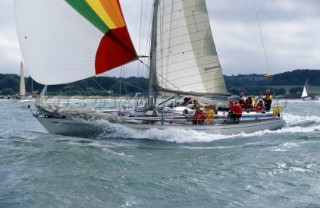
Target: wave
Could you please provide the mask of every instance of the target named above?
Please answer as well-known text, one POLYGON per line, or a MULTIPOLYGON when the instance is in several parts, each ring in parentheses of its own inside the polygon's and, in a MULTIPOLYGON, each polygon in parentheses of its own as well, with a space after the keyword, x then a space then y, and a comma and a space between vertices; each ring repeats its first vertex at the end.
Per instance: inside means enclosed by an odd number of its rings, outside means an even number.
POLYGON ((103 126, 105 132, 98 137, 110 138, 137 139, 145 139, 161 141, 177 143, 208 143, 220 140, 239 138, 259 137, 264 136, 267 134, 276 135, 284 134, 317 132, 320 131, 320 117, 314 116, 309 116, 305 117, 299 116, 292 114, 288 114, 284 117, 287 124, 284 128, 277 130, 272 131, 268 130, 265 130, 247 134, 248 133, 242 133, 235 135, 207 134, 209 133, 200 132, 192 130, 177 129, 171 128, 165 129, 167 130, 151 129, 141 130, 128 128, 123 126, 119 124, 113 124, 103 120, 95 121, 98 125, 103 126))
POLYGON ((311 116, 295 115, 293 114, 286 114, 284 118, 288 126, 294 127, 297 126, 305 127, 307 126, 320 124, 320 117, 318 116, 313 115, 311 116))
POLYGON ((320 100, 309 100, 295 99, 286 99, 288 100, 283 99, 278 102, 285 103, 287 102, 288 103, 320 103, 320 100))
POLYGON ((192 130, 188 130, 169 128, 165 130, 161 130, 154 128, 142 130, 134 129, 123 126, 119 124, 113 124, 103 120, 96 121, 98 125, 103 126, 106 132, 98 136, 101 137, 113 138, 134 139, 145 139, 163 141, 167 142, 182 143, 195 143, 199 142, 203 143, 208 142, 212 142, 218 140, 226 139, 235 137, 235 135, 223 135, 209 134, 192 130))

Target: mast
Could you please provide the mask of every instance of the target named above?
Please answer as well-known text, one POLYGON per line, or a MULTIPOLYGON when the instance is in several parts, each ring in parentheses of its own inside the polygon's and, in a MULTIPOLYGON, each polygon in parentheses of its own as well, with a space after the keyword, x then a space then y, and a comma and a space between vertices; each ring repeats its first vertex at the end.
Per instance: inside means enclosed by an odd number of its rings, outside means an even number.
POLYGON ((155 0, 154 3, 154 8, 152 24, 151 44, 150 59, 149 77, 148 96, 148 108, 151 109, 152 109, 155 103, 156 99, 156 91, 155 87, 156 77, 156 54, 157 34, 157 24, 158 12, 159 0, 155 0))

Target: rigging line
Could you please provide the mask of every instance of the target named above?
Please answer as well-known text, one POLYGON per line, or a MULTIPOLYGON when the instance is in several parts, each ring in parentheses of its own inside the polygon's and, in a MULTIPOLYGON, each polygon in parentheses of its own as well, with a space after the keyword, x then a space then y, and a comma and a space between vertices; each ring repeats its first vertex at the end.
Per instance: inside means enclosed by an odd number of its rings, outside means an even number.
MULTIPOLYGON (((161 74, 165 73, 164 72, 163 70, 164 61, 163 54, 164 56, 163 45, 163 39, 164 23, 164 18, 165 10, 164 12, 165 7, 164 2, 162 2, 162 6, 160 6, 161 9, 160 14, 161 18, 160 19, 160 43, 161 43, 159 48, 161 53, 161 64, 162 62, 161 70, 161 74)), ((164 82, 164 77, 162 77, 161 84, 162 82, 162 86, 164 82)), ((156 67, 157 68, 158 68, 157 64, 156 67)), ((157 71, 156 69, 156 73, 157 75, 157 71)), ((160 3, 161 5, 161 2, 160 3)))
MULTIPOLYGON (((96 77, 92 77, 92 80, 102 89, 107 92, 109 91, 107 90, 102 86, 99 84, 95 78, 96 77)), ((120 94, 116 93, 112 93, 115 94, 120 96, 120 94)))
MULTIPOLYGON (((151 39, 151 35, 148 35, 147 38, 145 45, 144 54, 146 54, 150 53, 151 39)), ((151 14, 150 17, 152 18, 149 18, 149 25, 147 30, 147 34, 151 34, 152 27, 152 23, 153 19, 151 14)), ((148 76, 149 71, 147 69, 145 72, 145 77, 149 77, 148 76)), ((149 0, 148 2, 147 0, 146 11, 148 11, 149 0)), ((146 19, 148 19, 147 17, 146 19)), ((150 62, 150 59, 149 60, 150 62)))
MULTIPOLYGON (((181 90, 167 79, 165 78, 160 74, 156 72, 156 75, 160 77, 168 83, 170 84, 179 91, 181 91, 181 90)), ((141 60, 140 59, 140 63, 146 67, 148 70, 149 66, 148 65, 141 60)))
MULTIPOLYGON (((142 28, 143 22, 144 12, 143 8, 144 2, 144 0, 141 0, 140 9, 140 13, 139 30, 138 47, 138 53, 142 54, 141 53, 142 43, 142 28)), ((136 68, 136 76, 139 77, 140 73, 140 68, 141 68, 139 64, 138 64, 136 68)))
POLYGON ((264 51, 265 58, 268 70, 269 75, 270 73, 269 61, 268 60, 266 51, 263 37, 262 33, 261 28, 260 22, 257 10, 255 0, 252 0, 253 2, 254 7, 255 11, 255 13, 257 20, 260 34, 261 38, 262 44, 264 51))
MULTIPOLYGON (((143 19, 145 19, 142 31, 143 34, 145 34, 146 27, 147 21, 145 20, 149 19, 147 17, 148 5, 149 7, 149 1, 148 0, 146 1, 145 14, 145 18, 143 19)), ((151 33, 146 33, 149 34, 151 33)))
MULTIPOLYGON (((124 78, 125 76, 124 66, 121 66, 121 70, 120 74, 121 72, 121 77, 124 78)), ((123 84, 123 89, 126 96, 127 93, 126 86, 124 85, 123 84)), ((121 80, 121 79, 120 78, 120 80, 121 80)))
POLYGON ((165 82, 171 84, 173 87, 177 89, 177 91, 182 91, 179 89, 180 88, 176 86, 168 80, 163 76, 160 74, 156 72, 156 75, 162 78, 162 80, 163 80, 167 81, 165 82))
MULTIPOLYGON (((173 4, 174 4, 173 0, 171 2, 170 20, 170 24, 169 35, 169 39, 167 51, 167 60, 166 67, 167 65, 165 72, 166 70, 166 75, 165 79, 168 80, 169 63, 170 58, 171 42, 171 34, 173 22, 173 4)), ((168 88, 167 83, 165 84, 166 88, 168 88)))
MULTIPOLYGON (((103 76, 113 79, 120 82, 121 83, 135 88, 143 91, 147 92, 147 90, 136 86, 125 81, 123 81, 114 77, 109 76, 104 74, 103 76)), ((98 85, 100 86, 99 83, 98 85)))
MULTIPOLYGON (((104 88, 104 87, 99 84, 95 78, 96 77, 92 77, 92 80, 102 89, 107 92, 108 92, 108 90, 104 88)), ((117 95, 122 96, 118 93, 113 92, 114 95, 117 95)), ((117 79, 113 77, 105 76, 116 80, 117 80, 117 79)), ((129 84, 127 83, 126 83, 124 84, 129 84)))
MULTIPOLYGON (((141 54, 148 54, 142 51, 146 51, 146 49, 149 41, 150 36, 146 36, 148 37, 146 40, 146 46, 145 48, 142 39, 143 41, 144 34, 146 34, 146 26, 148 22, 148 18, 147 17, 148 13, 147 12, 148 10, 149 0, 146 1, 142 0, 141 6, 141 10, 140 27, 140 39, 139 50, 141 54), (145 5, 145 8, 142 7, 145 5), (145 2, 147 3, 144 3, 145 2)), ((137 69, 137 76, 140 77, 144 77, 145 75, 143 68, 144 67, 138 64, 137 69)), ((143 83, 139 83, 140 84, 139 86, 143 85, 141 84, 143 83)))
POLYGON ((139 35, 139 53, 141 50, 141 46, 142 32, 142 26, 143 12, 143 6, 144 0, 141 1, 140 16, 140 20, 139 35))

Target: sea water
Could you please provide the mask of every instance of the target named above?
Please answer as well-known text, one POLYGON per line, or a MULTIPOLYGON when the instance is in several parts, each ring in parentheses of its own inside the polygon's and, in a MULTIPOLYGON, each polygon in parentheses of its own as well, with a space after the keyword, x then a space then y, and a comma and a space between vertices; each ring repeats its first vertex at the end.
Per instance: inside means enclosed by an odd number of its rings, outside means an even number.
POLYGON ((288 102, 283 114, 287 124, 283 129, 275 131, 266 130, 250 134, 243 134, 227 136, 198 133, 193 131, 173 130, 160 131, 156 130, 137 131, 106 123, 106 129, 112 129, 111 132, 88 138, 71 137, 49 134, 33 117, 26 104, 9 100, 0 100, 0 207, 126 207, 320 207, 320 102, 293 100, 288 102))

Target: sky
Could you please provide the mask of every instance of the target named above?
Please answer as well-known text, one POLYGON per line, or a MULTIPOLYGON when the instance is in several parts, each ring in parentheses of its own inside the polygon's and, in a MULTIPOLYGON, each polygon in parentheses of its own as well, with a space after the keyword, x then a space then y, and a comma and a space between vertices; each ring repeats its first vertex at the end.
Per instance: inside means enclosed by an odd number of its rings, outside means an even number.
MULTIPOLYGON (((255 0, 258 15, 260 22, 262 38, 261 38, 253 0, 207 0, 207 5, 210 19, 211 27, 219 58, 224 74, 226 75, 249 74, 254 73, 261 74, 268 73, 275 74, 296 69, 320 69, 320 0, 255 0), (265 47, 266 57, 264 52, 263 43, 265 47)), ((0 73, 10 73, 19 74, 20 68, 20 62, 23 61, 17 36, 16 31, 14 15, 14 0, 0 0, 0 73)), ((144 49, 148 38, 148 28, 150 21, 148 21, 142 30, 144 35, 140 35, 140 20, 141 8, 147 8, 146 10, 151 11, 151 0, 120 0, 127 23, 129 31, 139 54, 147 55, 144 49)), ((126 67, 126 76, 139 76, 145 74, 145 69, 139 68, 133 63, 126 67)), ((118 69, 109 73, 110 76, 117 76, 122 72, 118 69)), ((149 19, 147 14, 143 19, 149 19)), ((28 70, 24 73, 28 76, 28 70)))

